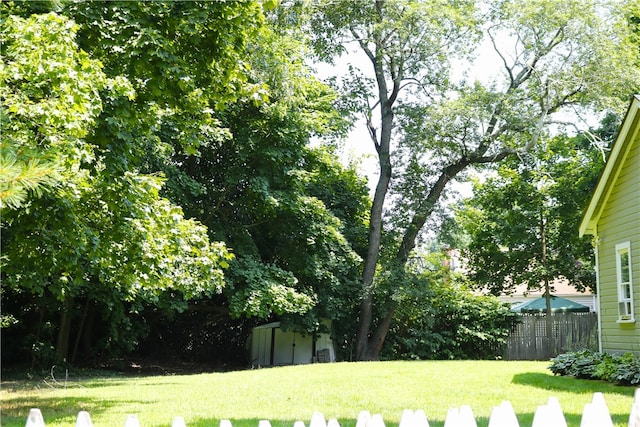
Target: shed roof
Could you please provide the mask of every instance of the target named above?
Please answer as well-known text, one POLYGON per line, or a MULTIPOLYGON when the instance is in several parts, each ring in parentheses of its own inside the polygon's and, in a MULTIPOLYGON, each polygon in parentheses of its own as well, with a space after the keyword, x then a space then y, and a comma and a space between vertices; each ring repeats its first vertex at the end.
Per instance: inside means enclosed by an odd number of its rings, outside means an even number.
POLYGON ((274 322, 260 325, 253 328, 254 329, 268 329, 279 328, 280 326, 280 322, 278 321, 274 322))

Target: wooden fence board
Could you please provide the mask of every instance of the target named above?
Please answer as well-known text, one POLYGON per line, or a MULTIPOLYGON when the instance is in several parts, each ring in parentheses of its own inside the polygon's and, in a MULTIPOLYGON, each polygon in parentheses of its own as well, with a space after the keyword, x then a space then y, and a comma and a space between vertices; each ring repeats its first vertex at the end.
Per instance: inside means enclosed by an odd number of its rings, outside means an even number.
POLYGON ((597 313, 556 313, 551 315, 552 327, 552 337, 551 354, 549 354, 546 347, 547 337, 547 327, 546 314, 521 314, 521 322, 516 325, 507 339, 506 349, 503 358, 509 360, 544 360, 562 353, 586 349, 597 350, 597 313))

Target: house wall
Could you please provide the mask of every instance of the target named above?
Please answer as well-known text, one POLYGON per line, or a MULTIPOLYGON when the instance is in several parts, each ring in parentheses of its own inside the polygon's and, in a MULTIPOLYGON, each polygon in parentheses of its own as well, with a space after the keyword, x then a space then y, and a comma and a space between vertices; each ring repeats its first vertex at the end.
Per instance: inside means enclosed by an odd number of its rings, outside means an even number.
POLYGON ((599 311, 601 315, 601 324, 602 350, 608 352, 617 352, 632 351, 640 353, 640 141, 640 133, 637 133, 631 146, 629 155, 620 170, 620 174, 613 187, 607 203, 598 222, 598 246, 597 250, 599 270, 599 311), (636 323, 618 323, 618 296, 615 245, 627 241, 631 241, 631 258, 634 301, 634 312, 636 323))

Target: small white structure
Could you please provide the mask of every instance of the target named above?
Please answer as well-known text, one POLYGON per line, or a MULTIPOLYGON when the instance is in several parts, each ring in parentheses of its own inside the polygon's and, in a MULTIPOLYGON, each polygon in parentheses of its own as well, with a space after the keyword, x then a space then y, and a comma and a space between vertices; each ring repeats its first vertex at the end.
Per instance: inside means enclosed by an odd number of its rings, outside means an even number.
POLYGON ((303 335, 292 331, 283 331, 280 327, 280 322, 273 322, 253 328, 250 340, 251 346, 251 365, 256 366, 271 366, 305 364, 320 362, 335 362, 335 352, 333 342, 329 334, 323 333, 314 339, 310 334, 303 335))

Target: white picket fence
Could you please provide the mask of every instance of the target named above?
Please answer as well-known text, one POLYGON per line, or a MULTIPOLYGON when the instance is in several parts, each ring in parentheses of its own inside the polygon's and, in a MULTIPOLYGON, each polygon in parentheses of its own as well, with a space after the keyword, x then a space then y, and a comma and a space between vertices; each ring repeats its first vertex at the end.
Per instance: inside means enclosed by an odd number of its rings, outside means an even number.
MULTIPOLYGON (((580 427, 614 427, 609 411, 602 393, 594 393, 592 401, 585 405, 582 415, 580 427)), ((558 399, 551 397, 545 405, 537 406, 531 427, 568 427, 558 399)), ((520 427, 514 410, 510 402, 506 401, 500 405, 493 408, 490 417, 488 427, 520 427)), ((471 407, 463 406, 459 408, 453 408, 448 411, 443 427, 478 427, 471 407)), ((424 410, 404 410, 398 427, 429 427, 429 422, 424 410)), ((386 427, 380 414, 371 415, 369 411, 361 411, 358 417, 356 427, 386 427)), ((640 388, 636 390, 629 418, 628 427, 640 427, 640 388)), ((308 427, 340 427, 339 422, 335 419, 326 420, 323 414, 316 412, 312 417, 308 427)), ((29 413, 25 427, 45 427, 44 419, 40 410, 35 408, 29 413)), ((81 411, 77 417, 75 427, 93 427, 89 412, 81 411)), ((140 427, 140 423, 136 415, 128 415, 123 427, 140 427)), ((183 417, 175 417, 171 427, 187 427, 183 417)), ((218 427, 233 427, 230 420, 221 420, 218 427)), ((260 420, 258 427, 271 427, 269 420, 260 420)), ((296 421, 292 427, 306 427, 303 421, 296 421)))

